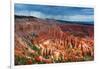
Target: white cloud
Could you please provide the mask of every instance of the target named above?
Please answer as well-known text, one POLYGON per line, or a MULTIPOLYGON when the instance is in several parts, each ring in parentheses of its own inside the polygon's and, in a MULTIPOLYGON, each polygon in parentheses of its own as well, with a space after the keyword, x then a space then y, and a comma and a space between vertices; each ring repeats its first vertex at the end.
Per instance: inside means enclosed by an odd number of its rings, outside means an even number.
POLYGON ((69 20, 72 21, 87 21, 85 22, 89 21, 93 21, 94 17, 93 15, 71 15, 73 16, 69 16, 69 20))
POLYGON ((35 12, 30 12, 30 16, 34 16, 39 18, 43 18, 47 16, 46 15, 40 12, 34 11, 35 12))
POLYGON ((94 12, 93 13, 94 9, 82 9, 81 11, 88 14, 93 14, 94 12))
POLYGON ((19 11, 15 12, 15 15, 20 15, 29 16, 28 11, 19 11))
POLYGON ((32 12, 25 11, 21 11, 14 14, 21 15, 30 16, 34 16, 40 18, 44 18, 42 19, 47 18, 60 20, 71 21, 87 21, 85 22, 89 21, 93 21, 94 17, 93 15, 81 15, 77 14, 73 15, 69 15, 65 14, 66 15, 59 15, 61 14, 57 15, 54 15, 46 14, 36 11, 30 11, 32 12))

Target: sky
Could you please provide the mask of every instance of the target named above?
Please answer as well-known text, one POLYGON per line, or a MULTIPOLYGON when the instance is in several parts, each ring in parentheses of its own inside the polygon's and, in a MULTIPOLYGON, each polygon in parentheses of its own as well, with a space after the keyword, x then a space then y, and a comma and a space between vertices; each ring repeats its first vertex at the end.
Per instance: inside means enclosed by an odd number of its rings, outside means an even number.
POLYGON ((69 21, 84 22, 89 22, 93 23, 94 21, 94 9, 93 8, 79 7, 75 7, 61 6, 56 6, 44 5, 40 5, 26 4, 18 4, 16 3, 14 7, 15 14, 14 12, 15 15, 29 16, 33 16, 38 18, 47 19, 45 18, 52 19, 61 20, 65 21, 69 21))

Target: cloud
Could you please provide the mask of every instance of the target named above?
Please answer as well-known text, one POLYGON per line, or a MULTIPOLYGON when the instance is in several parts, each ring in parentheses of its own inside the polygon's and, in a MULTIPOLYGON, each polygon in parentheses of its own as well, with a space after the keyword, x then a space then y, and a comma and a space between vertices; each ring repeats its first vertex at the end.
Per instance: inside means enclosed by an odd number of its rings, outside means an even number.
POLYGON ((94 15, 92 14, 94 14, 94 9, 93 8, 91 9, 82 9, 81 12, 82 12, 89 15, 90 14, 94 15))
POLYGON ((20 15, 29 16, 29 12, 27 11, 22 11, 24 10, 20 11, 16 11, 15 14, 16 15, 20 15))
POLYGON ((69 16, 69 21, 80 21, 89 22, 93 21, 94 17, 93 15, 73 15, 69 16))
POLYGON ((53 19, 59 20, 70 21, 75 21, 88 22, 92 22, 94 18, 94 16, 92 15, 82 15, 78 14, 70 15, 72 14, 68 15, 69 14, 62 15, 58 14, 60 15, 53 15, 47 14, 37 11, 29 11, 31 12, 27 11, 16 11, 18 12, 14 14, 18 15, 31 16, 33 16, 39 18, 46 19, 44 18, 53 19))
POLYGON ((40 18, 45 18, 46 16, 46 15, 40 12, 36 11, 32 12, 31 11, 29 16, 34 16, 40 18))

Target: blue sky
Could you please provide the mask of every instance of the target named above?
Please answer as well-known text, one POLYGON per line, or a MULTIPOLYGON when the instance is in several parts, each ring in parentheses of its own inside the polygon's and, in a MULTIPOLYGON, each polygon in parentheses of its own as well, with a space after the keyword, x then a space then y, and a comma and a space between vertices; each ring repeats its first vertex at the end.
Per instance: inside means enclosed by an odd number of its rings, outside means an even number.
POLYGON ((28 16, 32 16, 44 19, 46 18, 51 19, 61 20, 68 21, 74 21, 78 22, 76 21, 83 22, 92 22, 93 24, 94 20, 94 9, 92 8, 88 8, 78 7, 74 7, 60 6, 56 6, 42 5, 35 5, 31 4, 33 5, 29 4, 15 4, 14 11, 15 9, 15 15, 21 15, 28 16))

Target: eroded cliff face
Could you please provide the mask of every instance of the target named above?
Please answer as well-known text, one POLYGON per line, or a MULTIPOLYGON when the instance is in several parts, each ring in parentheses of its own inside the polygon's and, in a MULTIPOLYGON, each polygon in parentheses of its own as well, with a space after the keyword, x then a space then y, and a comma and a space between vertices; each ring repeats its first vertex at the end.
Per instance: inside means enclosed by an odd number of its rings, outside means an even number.
POLYGON ((60 22, 53 20, 45 20, 33 17, 24 17, 18 16, 16 17, 15 18, 15 64, 18 65, 35 64, 52 63, 73 62, 80 61, 93 60, 94 58, 94 30, 93 25, 86 25, 74 24, 64 23, 64 24, 60 22))

